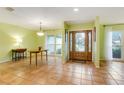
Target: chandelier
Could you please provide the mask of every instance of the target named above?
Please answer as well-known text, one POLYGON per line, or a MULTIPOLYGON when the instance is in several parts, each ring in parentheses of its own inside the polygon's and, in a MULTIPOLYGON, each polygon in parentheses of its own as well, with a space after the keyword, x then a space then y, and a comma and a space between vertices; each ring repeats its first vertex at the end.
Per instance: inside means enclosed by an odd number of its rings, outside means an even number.
POLYGON ((44 34, 44 33, 41 26, 42 23, 40 21, 40 31, 37 32, 38 37, 39 36, 43 36, 44 34))

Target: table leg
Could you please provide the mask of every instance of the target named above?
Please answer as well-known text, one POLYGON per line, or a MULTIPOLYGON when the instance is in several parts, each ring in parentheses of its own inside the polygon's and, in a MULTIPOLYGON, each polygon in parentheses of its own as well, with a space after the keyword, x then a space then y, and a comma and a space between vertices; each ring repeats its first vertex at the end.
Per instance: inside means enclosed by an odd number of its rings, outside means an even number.
POLYGON ((48 60, 47 51, 46 52, 46 60, 48 60))
POLYGON ((12 62, 14 58, 13 57, 13 50, 12 53, 12 62))
POLYGON ((37 52, 36 54, 36 67, 37 65, 37 52))
POLYGON ((30 52, 30 63, 31 65, 31 60, 32 56, 30 52))
POLYGON ((23 53, 23 60, 24 58, 24 51, 23 53))
POLYGON ((16 52, 17 56, 16 54, 16 60, 19 60, 19 54, 20 53, 16 52))
POLYGON ((25 57, 27 58, 27 50, 25 53, 25 57))
POLYGON ((41 53, 41 61, 42 59, 42 51, 41 53))
POLYGON ((15 62, 17 59, 17 55, 18 55, 16 51, 15 53, 15 62))
POLYGON ((20 58, 21 57, 20 52, 18 52, 18 61, 20 58))

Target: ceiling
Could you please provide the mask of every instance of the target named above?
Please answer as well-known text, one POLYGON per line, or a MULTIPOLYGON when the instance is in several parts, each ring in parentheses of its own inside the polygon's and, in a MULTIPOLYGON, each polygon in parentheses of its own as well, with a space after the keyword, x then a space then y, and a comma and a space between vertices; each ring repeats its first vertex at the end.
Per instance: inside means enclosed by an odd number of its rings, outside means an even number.
POLYGON ((123 7, 117 8, 112 7, 110 8, 103 8, 95 7, 97 8, 89 7, 90 8, 83 7, 77 8, 80 10, 76 12, 72 10, 75 8, 71 7, 13 7, 14 11, 8 11, 6 8, 2 7, 0 9, 0 22, 12 24, 14 24, 25 27, 32 29, 36 29, 40 27, 39 26, 40 20, 42 23, 42 27, 45 28, 62 28, 63 26, 64 21, 66 21, 68 23, 89 23, 94 22, 96 16, 99 16, 100 18, 100 22, 103 24, 111 24, 120 23, 124 23, 124 9, 123 7))

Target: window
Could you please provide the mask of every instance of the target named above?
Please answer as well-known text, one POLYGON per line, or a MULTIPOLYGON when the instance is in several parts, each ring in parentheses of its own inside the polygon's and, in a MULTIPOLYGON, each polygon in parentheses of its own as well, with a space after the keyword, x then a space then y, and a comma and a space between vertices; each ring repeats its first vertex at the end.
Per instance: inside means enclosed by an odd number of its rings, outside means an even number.
POLYGON ((55 43, 54 38, 55 40, 55 37, 51 35, 49 35, 48 38, 47 42, 49 43, 47 44, 54 44, 55 43))
POLYGON ((112 58, 120 59, 121 57, 121 37, 122 37, 120 32, 112 32, 112 58))
POLYGON ((62 36, 61 35, 57 35, 56 38, 56 54, 61 54, 62 50, 62 36))
POLYGON ((54 49, 55 45, 55 40, 54 42, 55 38, 55 37, 51 35, 48 35, 47 38, 47 44, 48 54, 54 54, 55 53, 54 49))
POLYGON ((53 35, 47 35, 47 44, 48 54, 51 55, 56 55, 54 54, 61 55, 62 53, 62 35, 55 35, 57 36, 53 35))

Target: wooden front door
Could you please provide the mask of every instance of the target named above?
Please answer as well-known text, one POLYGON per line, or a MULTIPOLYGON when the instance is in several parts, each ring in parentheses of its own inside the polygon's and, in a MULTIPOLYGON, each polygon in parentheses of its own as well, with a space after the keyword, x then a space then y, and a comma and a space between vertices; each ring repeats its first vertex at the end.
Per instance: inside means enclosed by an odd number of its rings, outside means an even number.
POLYGON ((86 31, 75 31, 69 32, 69 59, 72 60, 86 60, 84 61, 88 60, 92 60, 92 31, 88 31, 90 30, 86 31))

